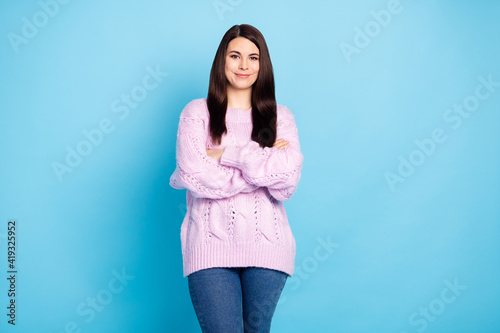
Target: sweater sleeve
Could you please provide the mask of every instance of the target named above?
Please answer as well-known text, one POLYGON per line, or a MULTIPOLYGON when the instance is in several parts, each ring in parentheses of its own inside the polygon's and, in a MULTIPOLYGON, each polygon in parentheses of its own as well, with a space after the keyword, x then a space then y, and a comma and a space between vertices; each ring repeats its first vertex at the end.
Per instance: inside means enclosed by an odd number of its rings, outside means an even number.
POLYGON ((299 141, 298 132, 293 115, 289 109, 283 106, 278 106, 277 140, 281 138, 288 140, 290 144, 287 148, 280 150, 275 147, 266 147, 262 148, 257 142, 251 140, 244 146, 240 148, 236 147, 227 147, 221 156, 220 162, 222 165, 235 167, 241 169, 243 173, 243 177, 249 182, 260 187, 267 187, 272 196, 281 201, 289 200, 295 191, 300 179, 303 160, 299 141))
POLYGON ((180 117, 177 135, 176 152, 176 168, 170 179, 170 184, 173 188, 180 189, 186 189, 192 192, 194 197, 203 197, 215 199, 219 199, 229 197, 241 192, 251 192, 259 186, 248 183, 243 177, 241 170, 233 167, 220 165, 220 162, 207 155, 205 143, 209 134, 208 125, 208 111, 203 99, 190 102, 183 110, 180 117))

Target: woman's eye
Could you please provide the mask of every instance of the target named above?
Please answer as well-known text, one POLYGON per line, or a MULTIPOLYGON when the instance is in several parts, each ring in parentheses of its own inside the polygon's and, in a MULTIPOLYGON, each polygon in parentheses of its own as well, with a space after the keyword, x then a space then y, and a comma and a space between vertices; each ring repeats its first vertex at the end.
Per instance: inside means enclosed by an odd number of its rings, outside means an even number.
POLYGON ((233 54, 234 55, 229 56, 234 59, 238 58, 238 56, 233 54))
POLYGON ((250 59, 255 61, 259 59, 256 57, 250 57, 252 58, 250 59))

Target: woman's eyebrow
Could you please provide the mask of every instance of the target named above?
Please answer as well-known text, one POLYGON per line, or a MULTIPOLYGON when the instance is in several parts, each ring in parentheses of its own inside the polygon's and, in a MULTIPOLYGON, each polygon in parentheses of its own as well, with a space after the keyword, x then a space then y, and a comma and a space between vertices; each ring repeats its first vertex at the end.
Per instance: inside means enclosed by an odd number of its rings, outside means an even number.
MULTIPOLYGON (((228 53, 238 53, 236 54, 240 55, 242 54, 238 51, 233 50, 228 53)), ((253 54, 249 54, 249 56, 253 56, 254 55, 259 56, 259 54, 257 53, 251 53, 253 54)))

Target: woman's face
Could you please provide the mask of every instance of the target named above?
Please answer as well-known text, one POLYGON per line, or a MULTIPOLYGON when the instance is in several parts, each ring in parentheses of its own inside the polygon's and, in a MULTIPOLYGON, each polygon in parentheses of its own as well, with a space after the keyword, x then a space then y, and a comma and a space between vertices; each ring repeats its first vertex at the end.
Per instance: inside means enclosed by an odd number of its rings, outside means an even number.
POLYGON ((225 73, 228 83, 231 88, 241 90, 250 89, 257 79, 259 71, 259 50, 255 44, 246 38, 242 37, 238 37, 231 40, 226 51, 225 68, 225 73))

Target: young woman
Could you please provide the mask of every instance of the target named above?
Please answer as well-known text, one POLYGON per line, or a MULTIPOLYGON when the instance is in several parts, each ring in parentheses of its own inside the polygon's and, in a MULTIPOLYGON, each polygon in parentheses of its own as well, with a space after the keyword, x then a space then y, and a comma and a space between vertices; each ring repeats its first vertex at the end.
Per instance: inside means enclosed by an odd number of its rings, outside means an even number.
POLYGON ((203 333, 270 332, 271 320, 287 278, 293 276, 296 246, 282 201, 288 200, 295 191, 300 178, 303 159, 294 118, 289 109, 276 103, 272 64, 264 37, 255 27, 244 24, 231 27, 223 37, 215 56, 211 70, 208 96, 189 102, 180 115, 176 149, 176 168, 170 179, 170 185, 177 189, 186 189, 187 211, 180 230, 182 248, 184 277, 188 277, 189 293, 203 333))

